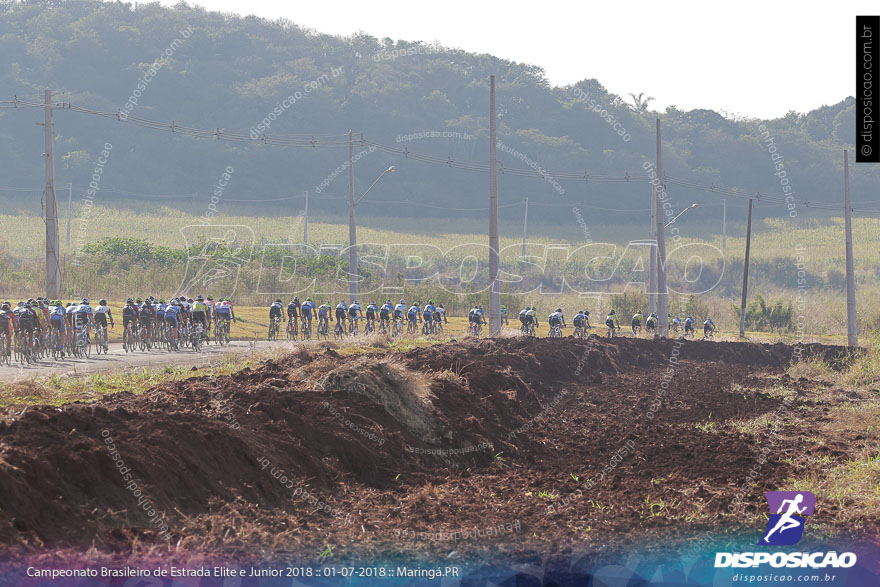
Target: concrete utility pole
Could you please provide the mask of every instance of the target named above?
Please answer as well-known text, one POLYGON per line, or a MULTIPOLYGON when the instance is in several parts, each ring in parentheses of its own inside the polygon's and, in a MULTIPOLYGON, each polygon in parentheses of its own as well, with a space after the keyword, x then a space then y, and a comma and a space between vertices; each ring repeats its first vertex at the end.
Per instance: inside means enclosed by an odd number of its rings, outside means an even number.
POLYGON ((491 336, 498 336, 501 332, 500 296, 499 279, 499 264, 498 207, 497 162, 496 142, 497 142, 495 87, 495 75, 490 75, 490 160, 489 227, 489 259, 490 281, 489 304, 489 328, 491 336))
POLYGON ((663 181, 661 145, 660 119, 656 119, 656 127, 657 175, 660 180, 657 189, 657 196, 655 200, 657 222, 656 226, 657 242, 657 307, 659 335, 665 338, 668 334, 668 296, 666 280, 665 255, 665 232, 664 228, 662 198, 665 194, 665 187, 663 181))
POLYGON ((651 209, 650 216, 651 220, 649 234, 650 241, 649 280, 648 303, 648 309, 649 313, 657 311, 657 273, 656 258, 657 252, 656 245, 657 205, 656 189, 651 184, 651 209))
POLYGON ((526 251, 527 229, 528 214, 529 200, 527 196, 525 200, 524 225, 523 230, 522 251, 521 256, 524 257, 526 256, 526 251))
POLYGON ((44 96, 44 102, 45 120, 44 124, 45 136, 45 177, 46 181, 45 190, 46 216, 46 295, 52 299, 61 299, 61 276, 59 256, 57 205, 55 190, 54 143, 54 132, 52 98, 52 91, 47 89, 44 96))
POLYGON ((753 201, 749 198, 748 209, 747 233, 744 263, 740 321, 740 337, 745 337, 746 306, 748 291, 748 274, 750 258, 750 245, 751 229, 752 209, 753 201))
POLYGON ((854 265, 852 243, 852 228, 848 163, 848 151, 844 149, 845 198, 845 228, 846 250, 846 272, 847 294, 847 316, 848 346, 853 347, 858 346, 856 312, 855 287, 854 280, 854 265))
POLYGON ((722 199, 722 204, 722 253, 726 253, 726 199, 722 199))
POLYGON ((304 242, 308 242, 308 211, 309 195, 309 191, 307 190, 305 191, 304 220, 304 227, 303 238, 304 242))
POLYGON ((357 245, 355 220, 353 158, 353 134, 350 129, 349 134, 349 246, 349 290, 350 302, 357 299, 359 294, 358 273, 358 257, 356 247, 357 245))
POLYGON ((72 212, 72 184, 70 181, 68 184, 68 205, 67 224, 66 245, 69 250, 70 247, 71 220, 72 212))

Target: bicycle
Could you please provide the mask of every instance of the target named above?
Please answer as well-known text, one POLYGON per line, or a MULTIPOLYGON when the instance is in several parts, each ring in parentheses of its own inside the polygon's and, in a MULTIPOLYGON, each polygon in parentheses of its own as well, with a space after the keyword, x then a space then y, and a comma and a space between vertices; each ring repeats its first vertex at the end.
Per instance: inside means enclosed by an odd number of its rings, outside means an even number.
POLYGON ((325 321, 319 320, 319 325, 317 331, 318 337, 325 339, 325 340, 329 338, 329 323, 325 321))
POLYGON ((77 336, 77 343, 78 355, 84 358, 89 358, 91 354, 91 349, 92 343, 89 335, 89 331, 87 325, 84 325, 80 330, 77 336))
POLYGON ((533 337, 536 335, 534 322, 530 321, 522 324, 520 330, 523 335, 533 337))
POLYGON ((434 322, 434 330, 435 330, 434 334, 438 336, 442 334, 443 329, 443 325, 442 321, 438 320, 434 322))
POLYGON ((641 326, 632 326, 633 337, 636 338, 640 336, 641 330, 641 326))
POLYGON ((349 336, 357 336, 359 333, 359 320, 351 318, 349 320, 349 336))
POLYGON ((296 341, 299 335, 298 328, 298 320, 296 316, 292 316, 294 317, 290 317, 288 326, 287 331, 287 336, 288 340, 296 341))
POLYGON ((478 322, 472 322, 468 330, 468 334, 478 338, 481 337, 482 328, 482 324, 478 322))
POLYGON ((564 335, 562 335, 561 325, 555 324, 550 327, 548 337, 553 338, 560 338, 564 335))
POLYGON ((402 334, 403 328, 403 322, 402 317, 395 317, 392 326, 392 337, 396 337, 402 334))
POLYGON ((380 321, 379 329, 379 333, 384 335, 388 334, 389 328, 389 319, 387 318, 381 318, 380 321))
POLYGON ((107 342, 106 329, 99 324, 94 322, 94 328, 96 335, 95 341, 96 353, 100 355, 102 352, 107 353, 107 348, 106 346, 107 342))
POLYGON ((607 338, 614 338, 615 335, 620 336, 620 335, 616 332, 620 330, 620 327, 611 326, 606 324, 607 328, 607 338))
POLYGON ((694 329, 685 327, 685 331, 683 337, 683 338, 687 339, 688 338, 693 339, 695 334, 694 329))
POLYGON ((432 323, 432 322, 425 320, 427 321, 423 321, 422 332, 423 335, 427 336, 433 334, 432 323))
POLYGON ((301 326, 301 332, 302 340, 311 340, 311 321, 312 320, 303 315, 301 326))
POLYGON ((11 365, 11 355, 12 351, 10 343, 10 338, 7 332, 3 331, 4 332, 0 332, 0 364, 11 365))
POLYGON ((133 330, 131 323, 129 323, 125 328, 123 332, 123 348, 126 353, 135 351, 136 336, 133 330))
POLYGON ((215 342, 221 346, 229 343, 229 322, 224 318, 219 318, 215 321, 214 334, 215 342))
POLYGON ((336 340, 342 339, 345 335, 345 329, 342 323, 342 320, 337 320, 334 330, 334 335, 336 340))
POLYGON ((702 340, 714 340, 714 330, 710 330, 706 331, 704 329, 704 336, 703 334, 702 340))
POLYGON ((272 341, 277 341, 281 323, 281 319, 277 317, 271 319, 269 326, 268 335, 267 340, 272 341))
POLYGON ((202 344, 205 337, 205 331, 203 326, 201 323, 197 323, 192 330, 190 336, 190 343, 194 352, 200 352, 202 344))
POLYGON ((585 339, 587 336, 587 331, 588 327, 584 326, 576 326, 574 332, 574 337, 576 338, 585 339))
MULTIPOLYGON (((63 343, 60 331, 53 327, 49 339, 50 348, 54 359, 58 360, 62 358, 64 352, 63 347, 63 343)), ((0 345, 2 345, 2 338, 0 338, 0 345)))
POLYGON ((365 326, 364 335, 367 336, 371 335, 375 333, 375 318, 367 318, 365 326))
POLYGON ((407 333, 411 335, 415 335, 417 332, 417 321, 415 320, 408 320, 407 331, 407 333))

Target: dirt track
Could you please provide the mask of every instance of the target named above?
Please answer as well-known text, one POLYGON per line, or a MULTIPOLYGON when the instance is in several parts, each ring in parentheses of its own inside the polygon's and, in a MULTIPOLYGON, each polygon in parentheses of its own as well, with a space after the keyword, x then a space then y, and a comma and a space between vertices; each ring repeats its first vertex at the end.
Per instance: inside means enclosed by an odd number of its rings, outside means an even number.
MULTIPOLYGON (((817 448, 795 430, 774 453, 731 517, 727 509, 761 455, 753 437, 697 426, 766 416, 806 420, 823 417, 799 403, 787 405, 769 390, 781 382, 804 393, 815 386, 811 381, 789 381, 783 372, 793 356, 791 346, 634 340, 503 339, 460 342, 397 354, 342 358, 331 349, 313 353, 303 350, 254 370, 163 385, 139 396, 121 394, 94 404, 31 408, 15 420, 0 424, 0 540, 16 557, 56 548, 86 549, 93 545, 107 556, 145 558, 167 552, 154 519, 168 522, 174 545, 193 555, 255 561, 295 556, 311 558, 328 543, 335 546, 338 561, 351 557, 419 557, 423 560, 484 555, 551 556, 600 545, 607 551, 638 539, 673 540, 707 528, 735 531, 764 510, 762 492, 777 489, 793 471, 785 456, 801 450, 845 454, 845 439, 832 440, 817 448), (152 518, 143 510, 114 462, 119 458, 157 513, 152 518), (660 385, 668 368, 676 370, 666 389, 660 385), (107 446, 110 437, 118 457, 107 446)), ((839 349, 814 346, 807 351, 834 357, 839 349)))
POLYGON ((266 341, 233 341, 227 346, 206 345, 198 354, 187 348, 175 353, 157 350, 127 353, 123 349, 121 343, 111 343, 107 355, 93 353, 89 359, 67 358, 60 360, 46 358, 39 362, 24 366, 14 363, 10 366, 0 366, 0 380, 8 382, 20 379, 59 374, 79 374, 130 367, 160 367, 166 365, 175 365, 188 364, 197 365, 213 361, 227 353, 239 353, 270 348, 273 344, 282 345, 287 343, 270 343, 266 341))

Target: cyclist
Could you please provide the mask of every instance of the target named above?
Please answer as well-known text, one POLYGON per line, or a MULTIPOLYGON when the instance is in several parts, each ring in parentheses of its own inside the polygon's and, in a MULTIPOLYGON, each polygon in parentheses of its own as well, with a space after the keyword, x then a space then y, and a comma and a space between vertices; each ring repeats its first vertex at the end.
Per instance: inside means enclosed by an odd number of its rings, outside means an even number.
POLYGON ((692 315, 688 315, 684 322, 684 328, 685 336, 690 332, 692 336, 694 332, 694 327, 695 321, 692 315))
POLYGON ((287 307, 288 325, 289 330, 294 330, 294 325, 298 323, 301 303, 298 297, 296 297, 290 301, 287 307))
POLYGON ((530 310, 530 306, 525 306, 521 311, 519 315, 519 319, 522 326, 526 326, 530 318, 528 314, 530 310))
POLYGON ((407 312, 407 308, 405 300, 401 299, 398 304, 394 305, 393 315, 395 320, 398 319, 402 319, 407 312))
POLYGON ((482 308, 480 305, 476 305, 469 311, 468 318, 472 328, 474 324, 482 326, 488 322, 485 319, 484 313, 482 308))
POLYGON ((173 331, 176 335, 175 338, 179 337, 179 323, 181 314, 183 310, 179 300, 173 297, 171 303, 166 308, 164 317, 167 330, 168 329, 169 333, 173 331))
POLYGON ((582 309, 575 316, 573 320, 573 324, 576 329, 583 329, 585 326, 585 316, 582 309))
POLYGON ((69 301, 65 306, 65 315, 66 329, 71 332, 73 331, 73 327, 72 322, 73 312, 72 314, 71 309, 76 305, 69 301))
POLYGON ((123 330, 127 329, 128 325, 132 324, 132 333, 136 335, 137 333, 139 312, 134 300, 129 297, 126 301, 122 311, 123 325, 123 330))
POLYGON ((115 325, 111 310, 107 305, 107 301, 105 299, 101 299, 98 306, 94 310, 94 318, 97 325, 102 328, 103 338, 103 344, 105 351, 109 349, 108 337, 106 333, 108 318, 112 329, 115 325))
POLYGON ((508 314, 506 307, 502 304, 500 308, 501 321, 503 325, 509 325, 508 314))
POLYGON ((303 326, 306 327, 306 323, 310 329, 313 316, 316 312, 316 305, 309 296, 306 301, 301 304, 301 310, 302 314, 303 326))
POLYGON ((635 314, 633 315, 631 324, 632 330, 634 336, 638 336, 639 332, 641 328, 641 324, 643 320, 643 316, 640 310, 635 314))
POLYGON ((590 317, 590 313, 589 310, 585 309, 582 312, 584 316, 585 323, 585 327, 588 329, 592 328, 589 321, 590 317))
POLYGON ((346 316, 348 308, 344 300, 342 300, 335 306, 335 315, 337 323, 344 328, 346 316))
POLYGON ((655 332, 657 327, 658 319, 657 314, 652 312, 646 320, 646 330, 651 333, 655 332))
POLYGON ((681 320, 678 315, 672 316, 670 313, 668 316, 668 324, 672 327, 674 332, 679 332, 681 328, 681 320))
POLYGON ((209 307, 205 301, 203 295, 198 295, 195 302, 193 304, 191 312, 191 318, 193 326, 200 323, 203 327, 205 331, 205 336, 207 336, 209 307))
POLYGON ((417 324, 422 322, 420 303, 415 301, 412 306, 408 309, 407 314, 408 321, 411 325, 413 332, 417 332, 417 324))
POLYGON ((368 323, 375 329, 375 323, 377 315, 379 311, 378 304, 374 301, 370 301, 366 309, 365 316, 368 323))
MULTIPOLYGON (((326 302, 317 308, 317 314, 319 325, 318 324, 319 331, 323 329, 325 333, 329 331, 329 321, 333 319, 330 314, 331 308, 329 302, 326 302)), ((305 307, 305 304, 302 306, 305 307)))
POLYGON ((609 336, 611 336, 613 330, 620 330, 619 320, 613 308, 607 316, 605 323, 609 330, 609 336))
POLYGON ((389 298, 379 309, 379 313, 380 323, 384 324, 387 331, 387 323, 390 322, 391 316, 394 311, 394 306, 389 298))
POLYGON ((549 315, 548 320, 549 325, 551 330, 552 330, 554 326, 558 326, 561 328, 567 327, 565 322, 563 313, 561 308, 557 308, 554 312, 549 315))
POLYGON ((269 320, 270 324, 276 318, 280 321, 287 321, 284 317, 282 312, 283 304, 282 300, 278 298, 270 305, 269 310, 269 320))
POLYGON ((431 332, 431 327, 436 311, 436 307, 433 302, 433 300, 429 300, 425 307, 423 308, 422 313, 423 318, 424 322, 427 326, 429 332, 431 332))
MULTIPOLYGON (((7 356, 11 355, 11 344, 13 333, 14 323, 14 319, 9 302, 4 302, 0 310, 0 332, 6 333, 6 344, 5 348, 1 349, 3 353, 7 356)), ((63 331, 63 319, 62 321, 62 333, 63 331)))
POLYGON ((219 322, 222 320, 227 325, 227 337, 229 332, 229 328, 228 326, 231 319, 234 323, 236 321, 231 302, 225 298, 221 298, 214 306, 215 319, 219 322))
POLYGON ((16 317, 17 334, 25 334, 25 340, 30 341, 33 334, 41 328, 41 326, 35 310, 32 307, 30 302, 25 302, 20 308, 16 308, 16 317))
POLYGON ((156 311, 148 297, 141 305, 139 309, 139 323, 143 331, 148 338, 149 339, 153 339, 153 328, 156 318, 156 311))
POLYGON ((708 317, 704 322, 703 326, 704 330, 704 338, 713 334, 714 334, 715 327, 714 323, 711 318, 712 317, 708 317))
POLYGON ((436 308, 436 316, 435 320, 439 323, 442 321, 444 324, 448 324, 448 320, 446 317, 446 310, 441 302, 436 308))
POLYGON ((361 306, 357 300, 353 300, 352 304, 348 308, 348 312, 350 324, 350 327, 354 329, 357 327, 357 323, 359 319, 363 317, 363 312, 361 306))
POLYGON ((88 329, 91 325, 93 321, 94 311, 87 298, 83 298, 80 304, 75 308, 73 318, 75 330, 77 333, 81 333, 83 329, 85 329, 88 337, 88 329))
MULTIPOLYGON (((58 331, 60 341, 62 341, 62 347, 61 356, 64 357, 63 344, 65 332, 65 309, 61 301, 55 301, 50 311, 50 319, 49 323, 51 328, 58 331)), ((3 330, 1 323, 0 325, 0 330, 3 330)))

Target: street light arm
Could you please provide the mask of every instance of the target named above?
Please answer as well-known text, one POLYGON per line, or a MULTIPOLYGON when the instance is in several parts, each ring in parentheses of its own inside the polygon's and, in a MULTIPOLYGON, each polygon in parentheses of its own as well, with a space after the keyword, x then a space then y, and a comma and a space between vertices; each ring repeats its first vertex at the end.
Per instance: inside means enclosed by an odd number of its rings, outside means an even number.
POLYGON ((373 188, 381 179, 385 174, 394 171, 394 167, 392 166, 382 172, 368 189, 354 204, 355 207, 362 201, 373 188))

